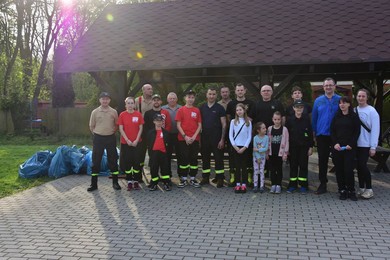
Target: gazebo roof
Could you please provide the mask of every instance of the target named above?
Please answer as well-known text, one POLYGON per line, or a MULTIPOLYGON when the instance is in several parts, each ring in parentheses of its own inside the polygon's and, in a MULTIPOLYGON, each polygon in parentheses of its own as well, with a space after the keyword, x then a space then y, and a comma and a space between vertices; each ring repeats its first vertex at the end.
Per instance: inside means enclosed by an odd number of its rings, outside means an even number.
POLYGON ((60 72, 103 71, 154 70, 165 69, 227 67, 274 65, 325 64, 390 62, 390 5, 388 0, 377 0, 373 1, 361 0, 342 1, 334 0, 325 1, 319 0, 278 0, 270 1, 258 0, 254 1, 234 0, 180 0, 169 2, 114 5, 107 6, 102 13, 74 48, 62 66, 60 72))

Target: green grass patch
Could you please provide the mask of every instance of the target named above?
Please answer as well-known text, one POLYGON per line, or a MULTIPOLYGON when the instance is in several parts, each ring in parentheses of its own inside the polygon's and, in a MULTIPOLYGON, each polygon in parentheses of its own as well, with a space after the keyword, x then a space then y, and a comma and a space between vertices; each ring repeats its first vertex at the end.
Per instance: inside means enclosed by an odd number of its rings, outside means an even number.
POLYGON ((59 138, 55 137, 49 138, 36 138, 32 141, 30 137, 17 136, 19 137, 11 136, 1 136, 0 141, 0 198, 2 198, 16 193, 42 184, 52 180, 50 177, 42 177, 34 179, 27 179, 19 178, 18 173, 19 165, 28 159, 38 151, 49 150, 55 152, 58 146, 63 145, 76 145, 79 147, 86 145, 91 148, 92 138, 59 138))

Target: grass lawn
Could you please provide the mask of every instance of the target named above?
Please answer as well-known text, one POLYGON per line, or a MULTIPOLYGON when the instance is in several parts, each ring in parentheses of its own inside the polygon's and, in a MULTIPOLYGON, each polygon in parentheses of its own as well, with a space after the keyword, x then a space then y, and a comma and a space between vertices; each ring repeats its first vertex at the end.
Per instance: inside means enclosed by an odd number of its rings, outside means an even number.
POLYGON ((58 146, 63 145, 68 145, 70 146, 74 144, 79 147, 83 145, 91 146, 91 140, 87 138, 73 139, 44 138, 36 138, 32 140, 28 137, 5 137, 0 137, 0 198, 34 187, 51 180, 49 177, 43 177, 35 179, 27 179, 19 178, 18 173, 19 165, 28 159, 38 151, 45 150, 50 150, 55 152, 58 146))

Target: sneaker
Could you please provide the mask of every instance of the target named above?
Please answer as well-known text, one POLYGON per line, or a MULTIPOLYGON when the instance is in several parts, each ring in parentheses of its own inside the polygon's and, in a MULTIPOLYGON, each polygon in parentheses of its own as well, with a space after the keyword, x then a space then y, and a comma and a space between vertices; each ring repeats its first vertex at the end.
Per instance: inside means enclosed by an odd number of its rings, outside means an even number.
POLYGON ((348 194, 348 198, 352 200, 353 201, 357 201, 358 200, 354 191, 349 191, 348 194))
POLYGON ((177 186, 179 188, 185 188, 183 187, 187 186, 187 181, 185 180, 181 180, 177 186))
POLYGON ((259 192, 259 188, 256 186, 254 186, 252 190, 254 193, 258 193, 259 192))
POLYGON ((287 191, 287 193, 292 193, 297 190, 296 189, 295 187, 289 187, 287 191))
POLYGON ((134 188, 134 190, 140 190, 141 188, 138 182, 134 182, 133 186, 134 188))
POLYGON ((215 178, 214 179, 213 178, 211 182, 215 184, 219 183, 218 182, 218 180, 219 179, 215 178))
POLYGON ((364 191, 361 195, 361 197, 365 199, 369 199, 373 197, 374 195, 373 191, 372 190, 368 190, 368 189, 364 191))
POLYGON ((276 190, 276 185, 272 185, 271 188, 270 193, 274 194, 276 190))
POLYGON ((168 183, 164 183, 163 187, 165 191, 171 191, 171 188, 169 184, 168 183))
POLYGON ((246 193, 247 191, 246 185, 242 185, 240 190, 242 194, 243 193, 246 193))
POLYGON ((157 190, 157 184, 152 184, 150 188, 149 187, 149 191, 153 191, 157 190))
POLYGON ((224 185, 224 180, 222 179, 218 179, 217 182, 217 188, 222 188, 224 185))
POLYGON ((357 195, 360 196, 365 192, 365 188, 359 188, 357 192, 357 195))
POLYGON ((190 180, 189 184, 192 186, 197 188, 201 186, 200 185, 197 180, 193 179, 194 180, 190 180))
POLYGON ((347 191, 345 190, 341 190, 340 193, 339 199, 342 200, 346 200, 348 196, 347 191))
POLYGON ((308 193, 308 189, 305 187, 300 187, 300 192, 302 195, 306 195, 308 193))
POLYGON ((281 186, 279 185, 277 185, 275 190, 275 194, 280 194, 281 192, 281 186))
POLYGON ((236 187, 235 185, 234 192, 237 193, 241 193, 241 187, 242 186, 238 185, 236 187))
POLYGON ((266 190, 265 189, 263 186, 259 188, 259 192, 262 193, 266 190))
POLYGON ((131 191, 133 188, 133 183, 128 183, 127 190, 127 191, 131 191))

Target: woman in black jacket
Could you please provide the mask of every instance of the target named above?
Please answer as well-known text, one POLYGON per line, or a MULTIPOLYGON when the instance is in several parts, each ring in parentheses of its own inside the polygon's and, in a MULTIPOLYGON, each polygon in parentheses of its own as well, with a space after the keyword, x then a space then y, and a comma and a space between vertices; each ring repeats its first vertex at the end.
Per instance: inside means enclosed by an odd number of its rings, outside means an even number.
POLYGON ((360 122, 358 117, 353 110, 350 98, 344 95, 339 102, 339 109, 331 124, 331 138, 333 147, 332 152, 332 157, 336 170, 336 177, 341 200, 345 200, 349 198, 354 201, 358 200, 355 193, 354 176, 354 172, 353 172, 358 138, 360 134, 360 122))

